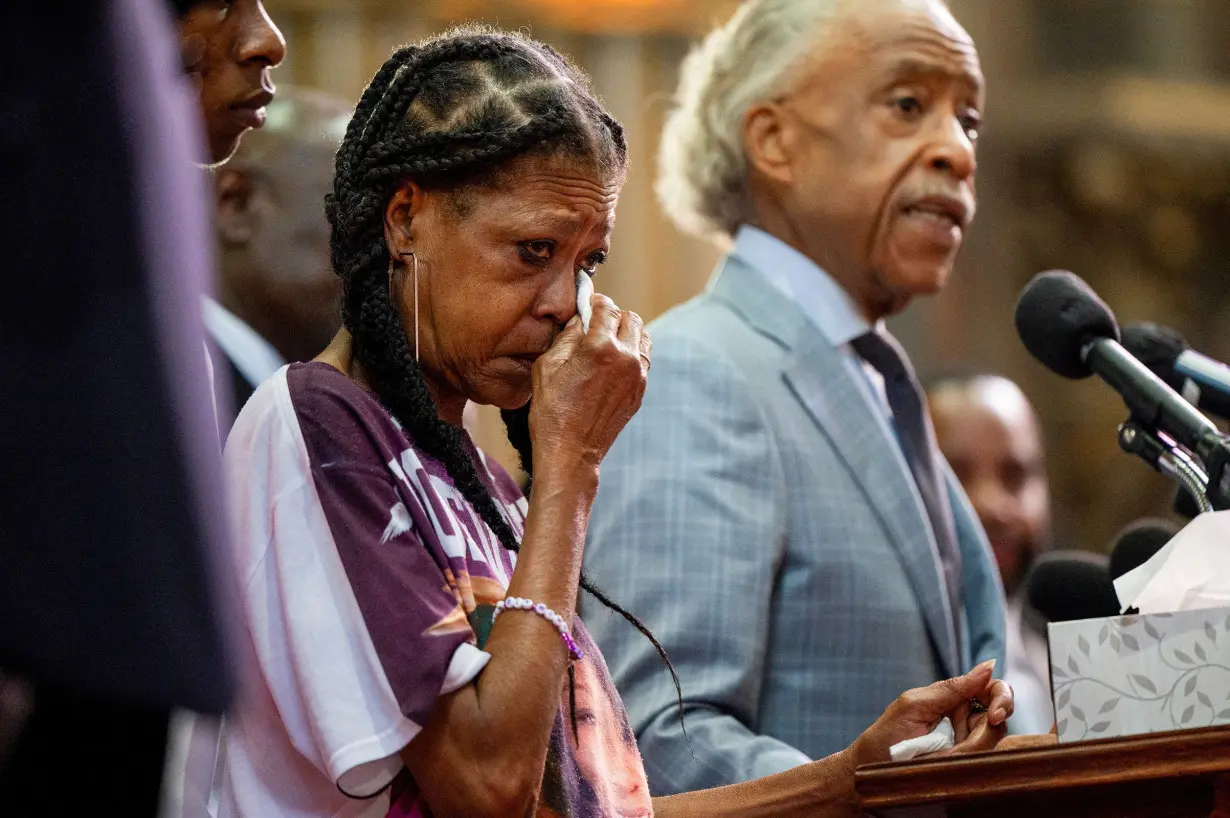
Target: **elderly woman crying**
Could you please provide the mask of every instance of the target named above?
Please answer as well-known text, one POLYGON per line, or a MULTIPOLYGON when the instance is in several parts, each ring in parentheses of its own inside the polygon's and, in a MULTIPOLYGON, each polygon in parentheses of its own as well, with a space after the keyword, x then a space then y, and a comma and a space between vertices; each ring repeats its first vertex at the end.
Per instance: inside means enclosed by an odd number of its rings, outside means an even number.
POLYGON ((605 665, 574 611, 580 586, 617 609, 579 576, 586 529, 604 455, 641 400, 649 368, 650 342, 639 317, 597 294, 587 329, 577 313, 578 274, 588 278, 606 258, 627 158, 622 128, 595 100, 584 76, 557 52, 521 36, 471 27, 395 51, 365 90, 337 156, 334 194, 328 200, 334 269, 344 282, 343 329, 319 359, 283 369, 251 398, 231 433, 225 456, 238 525, 235 563, 242 585, 247 684, 242 704, 227 723, 216 777, 219 816, 525 816, 853 814, 853 767, 887 757, 890 744, 928 732, 940 718, 978 697, 994 714, 957 720, 963 750, 995 744, 1012 697, 987 669, 904 696, 847 751, 778 776, 725 789, 651 800, 635 741, 605 665), (535 485, 528 503, 506 472, 474 446, 461 424, 467 400, 515 411, 530 404, 526 422, 510 430, 528 464, 532 446, 535 485))

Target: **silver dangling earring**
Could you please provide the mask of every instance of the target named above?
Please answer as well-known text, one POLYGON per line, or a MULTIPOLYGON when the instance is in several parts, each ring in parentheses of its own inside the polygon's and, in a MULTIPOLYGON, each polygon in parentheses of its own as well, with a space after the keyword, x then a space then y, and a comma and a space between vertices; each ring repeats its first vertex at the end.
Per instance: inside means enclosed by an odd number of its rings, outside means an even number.
POLYGON ((418 282, 418 265, 416 253, 411 252, 401 253, 403 260, 408 255, 412 262, 413 288, 414 330, 415 361, 417 365, 419 361, 419 305, 418 282))
MULTIPOLYGON (((400 253, 403 262, 408 255, 412 263, 413 286, 414 334, 415 359, 417 365, 419 361, 419 324, 418 273, 418 267, 417 256, 411 251, 400 253)), ((393 294, 393 285, 394 263, 391 257, 388 268, 388 288, 391 297, 393 294)))

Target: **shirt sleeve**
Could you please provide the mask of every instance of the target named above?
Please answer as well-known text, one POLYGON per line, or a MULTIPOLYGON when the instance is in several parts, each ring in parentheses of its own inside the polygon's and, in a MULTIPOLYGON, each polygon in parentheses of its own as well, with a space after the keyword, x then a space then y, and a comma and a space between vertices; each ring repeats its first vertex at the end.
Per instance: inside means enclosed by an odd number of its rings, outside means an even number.
POLYGON ((319 764, 348 795, 363 796, 377 792, 401 770, 400 752, 418 733, 439 696, 471 682, 490 657, 474 645, 474 636, 444 564, 429 549, 420 527, 423 518, 410 493, 401 491, 355 412, 331 411, 329 394, 311 399, 321 405, 291 408, 288 392, 276 415, 228 446, 227 456, 240 517, 241 549, 265 543, 254 563, 244 593, 247 622, 262 673, 280 715, 299 749, 319 764))

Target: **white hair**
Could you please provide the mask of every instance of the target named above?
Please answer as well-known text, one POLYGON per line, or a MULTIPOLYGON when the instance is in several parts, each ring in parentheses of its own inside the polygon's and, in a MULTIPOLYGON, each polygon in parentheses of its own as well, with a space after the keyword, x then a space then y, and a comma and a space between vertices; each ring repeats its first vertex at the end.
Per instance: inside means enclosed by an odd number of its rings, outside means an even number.
POLYGON ((686 232, 704 236, 731 236, 750 215, 746 182, 747 166, 742 140, 742 123, 750 106, 781 92, 818 38, 822 23, 832 18, 844 0, 750 0, 742 5, 727 23, 711 33, 684 60, 673 109, 665 122, 659 152, 658 197, 667 214, 686 232))

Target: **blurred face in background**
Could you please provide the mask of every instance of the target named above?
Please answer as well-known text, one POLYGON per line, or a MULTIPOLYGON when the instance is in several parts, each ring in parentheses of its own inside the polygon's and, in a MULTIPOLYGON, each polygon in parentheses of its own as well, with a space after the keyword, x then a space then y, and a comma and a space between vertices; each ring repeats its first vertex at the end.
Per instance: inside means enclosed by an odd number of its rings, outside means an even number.
POLYGON ((198 87, 211 164, 223 162, 235 151, 243 132, 264 125, 265 107, 273 98, 274 86, 269 72, 285 58, 286 45, 283 37, 266 12, 260 0, 205 0, 192 6, 179 20, 179 33, 185 68, 198 87))
POLYGON ((835 277, 854 297, 870 321, 899 311, 916 295, 933 293, 945 284, 974 213, 975 144, 984 101, 983 78, 973 41, 939 0, 867 0, 847 3, 828 24, 785 95, 749 110, 744 135, 755 177, 759 175, 770 199, 768 230, 795 246, 835 277))
POLYGON ((1021 390, 1012 382, 996 376, 985 376, 963 383, 940 384, 928 397, 939 445, 966 491, 989 537, 1007 593, 1016 592, 1024 575, 1038 553, 1046 548, 1050 535, 1050 505, 1040 430, 1032 408, 1021 390))
POLYGON ((332 191, 334 155, 349 119, 350 107, 346 102, 317 92, 290 88, 269 106, 269 124, 261 131, 248 136, 229 162, 215 172, 216 209, 215 222, 220 251, 219 302, 272 344, 286 361, 308 361, 323 350, 340 327, 341 279, 331 270, 330 230, 324 211, 324 196, 332 191))

